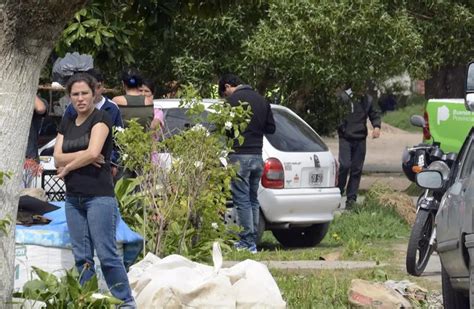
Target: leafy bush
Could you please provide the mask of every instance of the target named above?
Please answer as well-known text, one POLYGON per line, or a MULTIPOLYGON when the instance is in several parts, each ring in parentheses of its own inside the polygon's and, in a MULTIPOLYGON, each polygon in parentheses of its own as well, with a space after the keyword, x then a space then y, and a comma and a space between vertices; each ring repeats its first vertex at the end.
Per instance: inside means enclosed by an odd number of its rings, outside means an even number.
POLYGON ((139 179, 133 178, 120 178, 115 185, 115 195, 118 202, 121 216, 124 221, 137 232, 141 232, 134 228, 140 227, 142 223, 143 211, 142 195, 140 192, 136 192, 139 186, 139 179))
POLYGON ((46 308, 63 309, 76 309, 89 308, 100 309, 113 308, 122 302, 108 294, 103 294, 99 293, 97 276, 94 276, 82 286, 79 281, 80 276, 75 268, 66 272, 65 276, 59 279, 53 274, 44 271, 36 267, 32 267, 38 278, 26 282, 23 288, 23 292, 14 293, 14 297, 22 298, 26 300, 31 300, 44 302, 46 308))
MULTIPOLYGON (((208 258, 212 242, 218 240, 222 242, 234 236, 224 228, 223 215, 225 211, 226 200, 230 198, 230 182, 236 173, 233 167, 224 167, 221 162, 229 151, 234 138, 242 141, 241 131, 245 129, 250 115, 250 109, 244 106, 232 107, 222 102, 212 105, 207 119, 201 119, 205 108, 193 87, 187 88, 181 106, 188 109, 188 115, 193 126, 189 129, 178 132, 153 132, 147 131, 135 121, 131 121, 127 129, 116 133, 117 142, 122 152, 123 165, 137 174, 137 180, 127 180, 128 184, 120 183, 117 189, 121 194, 121 210, 124 215, 124 220, 137 231, 142 231, 145 241, 145 249, 161 256, 176 253, 198 260, 208 258), (135 184, 138 184, 140 193, 132 193, 135 184), (199 123, 209 123, 209 130, 199 123), (226 138, 231 132, 233 139, 226 138)), ((223 249, 229 248, 224 244, 223 249)))

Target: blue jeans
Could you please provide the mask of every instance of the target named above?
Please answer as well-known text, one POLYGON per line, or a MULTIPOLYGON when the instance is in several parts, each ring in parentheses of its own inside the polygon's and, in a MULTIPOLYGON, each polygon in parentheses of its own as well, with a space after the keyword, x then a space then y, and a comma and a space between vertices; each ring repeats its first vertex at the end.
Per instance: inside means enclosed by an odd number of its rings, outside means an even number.
POLYGON ((75 260, 75 264, 81 277, 79 282, 83 284, 87 281, 95 274, 94 255, 94 247, 100 262, 102 271, 106 282, 113 296, 121 300, 126 304, 130 304, 128 308, 135 308, 135 303, 131 291, 126 271, 121 257, 118 255, 116 245, 116 230, 119 220, 119 214, 117 202, 115 197, 102 196, 100 197, 73 197, 67 196, 65 206, 66 218, 71 240, 72 248, 75 260))
POLYGON ((240 235, 240 243, 244 246, 249 248, 256 245, 257 235, 258 231, 259 213, 258 190, 260 181, 263 171, 263 161, 261 155, 245 154, 230 154, 229 159, 232 164, 239 164, 237 176, 231 183, 231 187, 234 207, 236 207, 237 212, 238 222, 242 229, 240 235))

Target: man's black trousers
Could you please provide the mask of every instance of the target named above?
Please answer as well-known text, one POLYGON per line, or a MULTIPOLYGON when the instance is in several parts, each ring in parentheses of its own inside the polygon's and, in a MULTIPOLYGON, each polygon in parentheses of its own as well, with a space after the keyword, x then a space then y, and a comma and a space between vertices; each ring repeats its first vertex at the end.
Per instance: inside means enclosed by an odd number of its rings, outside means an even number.
POLYGON ((359 186, 366 152, 366 139, 360 140, 348 140, 339 136, 339 177, 338 186, 340 189, 342 194, 346 191, 347 201, 356 201, 359 186), (346 186, 347 182, 347 190, 345 190, 346 186), (349 180, 347 181, 348 176, 349 176, 349 180))

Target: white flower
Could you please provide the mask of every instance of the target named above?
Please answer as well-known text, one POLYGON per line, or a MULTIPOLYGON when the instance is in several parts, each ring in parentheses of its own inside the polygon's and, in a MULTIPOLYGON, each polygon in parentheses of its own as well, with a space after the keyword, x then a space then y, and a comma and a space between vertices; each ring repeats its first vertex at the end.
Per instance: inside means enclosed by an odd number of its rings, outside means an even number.
POLYGON ((221 161, 222 166, 226 168, 228 165, 228 163, 226 157, 221 157, 223 156, 219 157, 220 163, 221 161))
POLYGON ((205 127, 201 124, 197 124, 195 125, 190 129, 193 131, 204 131, 206 135, 207 136, 211 135, 210 134, 206 127, 205 127))
POLYGON ((203 162, 201 161, 196 161, 195 163, 194 161, 194 166, 199 169, 202 168, 203 164, 203 162))
POLYGON ((206 128, 200 124, 198 124, 194 125, 191 129, 193 131, 207 130, 206 129, 206 128))
POLYGON ((122 162, 123 161, 127 160, 128 156, 128 154, 124 153, 123 153, 121 157, 122 162))
POLYGON ((235 117, 235 113, 234 112, 230 112, 230 117, 233 118, 235 117))
POLYGON ((92 299, 100 300, 101 299, 105 299, 108 297, 104 295, 99 293, 93 293, 91 296, 92 299))
POLYGON ((212 222, 211 225, 212 228, 216 230, 218 229, 218 223, 214 222, 212 222))
POLYGON ((225 129, 227 130, 231 130, 233 126, 232 122, 228 121, 226 121, 225 124, 225 129))

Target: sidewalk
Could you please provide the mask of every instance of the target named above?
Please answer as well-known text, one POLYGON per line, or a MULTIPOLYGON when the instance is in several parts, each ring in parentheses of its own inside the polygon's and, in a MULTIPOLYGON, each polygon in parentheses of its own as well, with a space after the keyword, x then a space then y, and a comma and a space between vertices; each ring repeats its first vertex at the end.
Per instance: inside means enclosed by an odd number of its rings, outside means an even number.
MULTIPOLYGON (((259 261, 260 263, 265 264, 268 268, 273 269, 287 270, 300 271, 304 271, 328 269, 360 269, 387 266, 383 264, 377 264, 377 262, 369 261, 325 261, 303 260, 299 261, 259 261)), ((230 267, 240 262, 241 261, 224 261, 223 267, 230 267)))

